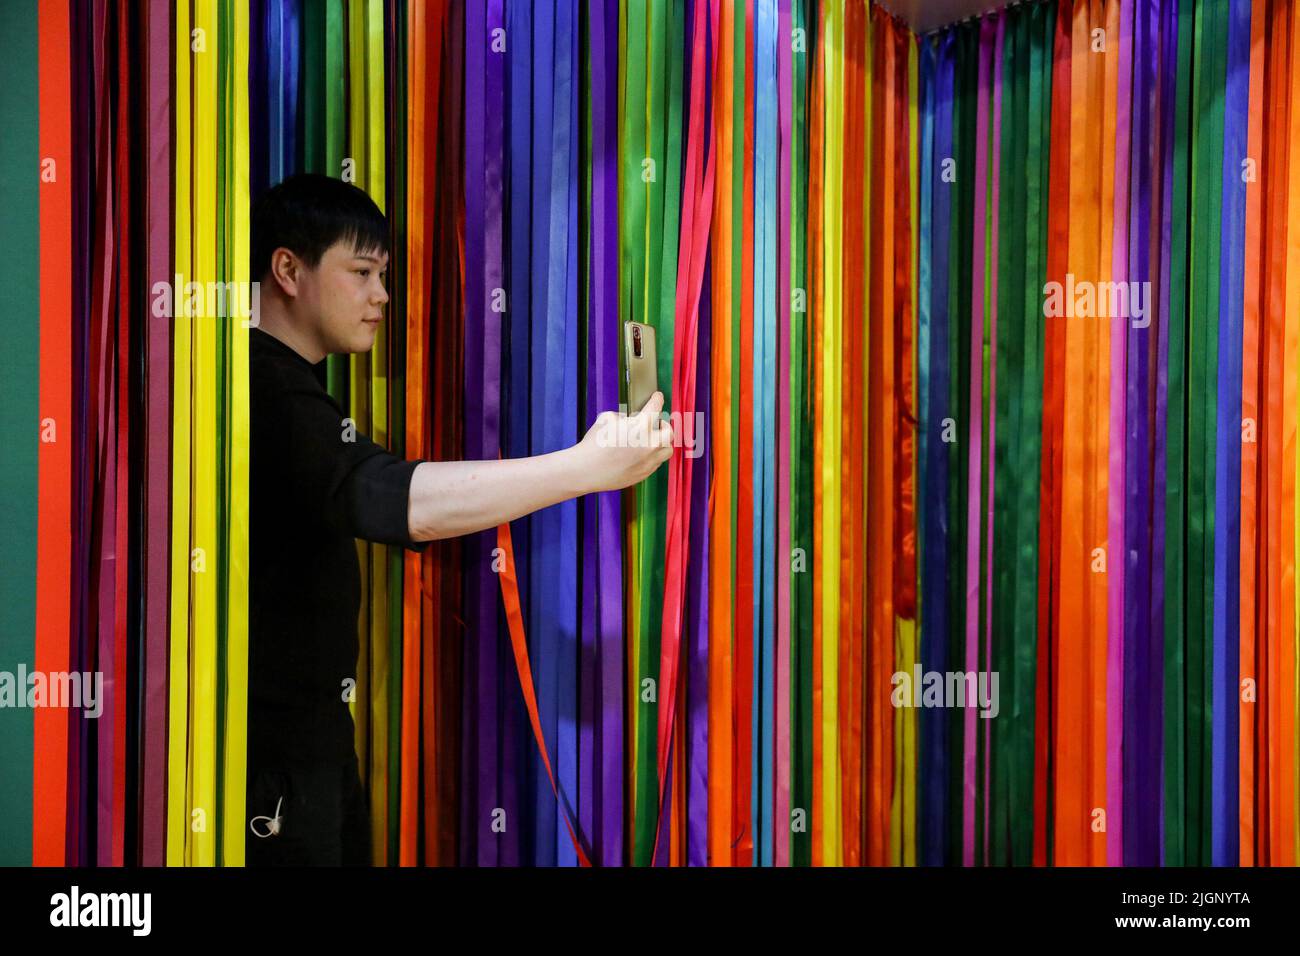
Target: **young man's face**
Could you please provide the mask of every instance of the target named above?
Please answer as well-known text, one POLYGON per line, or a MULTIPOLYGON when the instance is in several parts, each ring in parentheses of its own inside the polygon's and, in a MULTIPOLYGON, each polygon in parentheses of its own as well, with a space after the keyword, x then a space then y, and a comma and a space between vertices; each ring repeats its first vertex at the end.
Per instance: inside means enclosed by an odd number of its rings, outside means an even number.
POLYGON ((350 243, 337 242, 328 249, 315 269, 304 270, 299 285, 299 305, 306 315, 314 317, 319 340, 327 353, 356 353, 370 351, 383 316, 382 306, 389 300, 383 281, 389 257, 386 252, 358 253, 350 243))

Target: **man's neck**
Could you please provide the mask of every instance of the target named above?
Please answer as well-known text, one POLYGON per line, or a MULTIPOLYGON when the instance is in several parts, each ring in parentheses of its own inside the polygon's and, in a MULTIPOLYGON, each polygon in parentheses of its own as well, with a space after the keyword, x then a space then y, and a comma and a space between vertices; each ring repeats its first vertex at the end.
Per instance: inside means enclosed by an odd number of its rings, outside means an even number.
POLYGON ((277 309, 266 309, 260 314, 258 326, 261 330, 275 338, 301 356, 313 366, 325 358, 326 354, 310 335, 305 334, 277 309))

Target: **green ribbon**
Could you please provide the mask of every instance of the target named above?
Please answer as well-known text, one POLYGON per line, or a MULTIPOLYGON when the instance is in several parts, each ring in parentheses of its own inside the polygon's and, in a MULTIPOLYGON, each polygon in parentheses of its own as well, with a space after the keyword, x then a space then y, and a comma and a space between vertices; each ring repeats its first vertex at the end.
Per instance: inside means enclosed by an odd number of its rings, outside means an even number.
MULTIPOLYGON (((627 213, 621 224, 626 236, 622 269, 630 272, 628 308, 621 313, 633 321, 648 322, 649 251, 647 235, 653 185, 642 179, 650 173, 650 162, 657 180, 661 157, 654 156, 647 107, 654 108, 647 82, 653 33, 649 19, 651 12, 645 0, 636 0, 625 7, 626 49, 626 79, 624 123, 626 134, 623 153, 627 175, 624 197, 627 213)), ((656 704, 644 702, 642 680, 655 673, 653 667, 659 656, 657 647, 650 649, 648 628, 653 626, 652 615, 641 604, 651 599, 647 590, 649 571, 643 567, 651 559, 645 538, 653 534, 651 512, 653 497, 651 485, 644 483, 635 488, 634 506, 637 517, 638 611, 635 624, 638 641, 633 683, 637 713, 633 753, 635 771, 633 849, 634 864, 646 865, 653 845, 657 792, 656 772, 657 712, 656 704)))
POLYGON ((1179 319, 1187 314, 1187 264, 1188 225, 1186 203, 1180 200, 1188 192, 1192 53, 1192 3, 1184 1, 1178 12, 1177 67, 1171 187, 1165 200, 1171 210, 1167 389, 1167 427, 1164 674, 1165 680, 1165 865, 1182 866, 1185 859, 1184 820, 1186 804, 1184 782, 1186 776, 1183 673, 1185 645, 1191 642, 1192 615, 1185 591, 1187 584, 1184 569, 1190 562, 1188 530, 1183 521, 1189 482, 1187 462, 1188 393, 1187 326, 1179 319))
MULTIPOLYGON (((681 110, 684 52, 684 6, 681 2, 649 4, 639 0, 624 7, 626 66, 620 77, 623 94, 621 141, 623 168, 621 291, 622 314, 655 327, 660 390, 665 394, 665 411, 670 408, 679 206, 681 187, 681 110)), ((635 497, 639 528, 637 633, 639 638, 635 674, 638 714, 634 747, 636 775, 633 857, 635 865, 648 865, 654 844, 658 804, 657 755, 657 702, 642 700, 640 681, 653 676, 658 687, 663 677, 657 673, 663 588, 667 485, 667 471, 662 469, 637 488, 635 497)))
MULTIPOLYGON (((300 96, 303 128, 301 167, 304 171, 340 176, 346 134, 345 63, 345 22, 342 0, 326 0, 302 4, 300 30, 302 73, 300 96)), ((343 408, 348 407, 347 388, 347 357, 330 355, 326 360, 327 389, 343 408)))
POLYGON ((1187 668, 1187 787, 1185 864, 1209 866, 1211 845, 1211 728, 1214 553, 1215 466, 1218 390, 1218 343, 1221 237, 1222 163, 1228 3, 1197 3, 1193 87, 1196 106, 1192 124, 1193 153, 1191 221, 1192 248, 1188 342, 1189 367, 1189 526, 1187 668))
POLYGON ((1048 3, 1025 10, 1030 26, 1029 118, 1027 151, 1026 262, 1023 291, 1026 313, 1023 376, 1024 407, 1019 439, 1021 479, 1014 508, 1021 517, 1017 527, 1014 656, 1012 671, 1014 683, 1011 764, 1012 795, 1011 818, 1023 823, 1012 831, 1012 864, 1029 866, 1033 860, 1033 836, 1037 654, 1040 487, 1044 368, 1045 364, 1042 291, 1046 278, 1053 51, 1057 9, 1048 3))
MULTIPOLYGON (((665 397, 664 412, 671 411, 674 325, 682 182, 682 118, 685 36, 685 8, 682 0, 652 4, 650 80, 653 92, 650 115, 650 152, 655 161, 656 179, 650 184, 649 231, 646 290, 648 306, 645 320, 656 329, 659 386, 665 397)), ((667 511, 667 468, 658 469, 642 486, 641 591, 641 653, 646 660, 641 675, 657 674, 657 688, 662 688, 665 675, 657 673, 664 588, 665 542, 667 511)), ((645 704, 638 736, 638 763, 643 758, 642 743, 648 772, 638 774, 637 861, 648 866, 654 846, 658 798, 657 763, 657 704, 645 704)), ((665 801, 665 813, 671 805, 670 796, 665 801)))
POLYGON ((1033 828, 1034 721, 1037 627, 1039 486, 1041 451, 1043 361, 1043 287, 1046 277, 1046 195, 1050 132, 1051 45, 1055 21, 1055 8, 1041 4, 1009 10, 1005 41, 999 213, 996 460, 994 550, 993 667, 1001 676, 1003 706, 993 724, 990 863, 1031 865, 1033 828))
MULTIPOLYGON (((323 51, 322 102, 325 136, 319 155, 321 166, 316 170, 335 177, 341 177, 346 140, 347 93, 345 88, 347 28, 343 0, 325 0, 322 46, 323 51)), ((343 408, 349 408, 348 386, 349 356, 331 355, 327 357, 327 389, 343 408)))
MULTIPOLYGON (((1033 324, 1032 303, 1023 299, 1029 226, 1024 217, 1028 171, 1021 164, 1034 159, 1024 154, 1029 121, 1027 97, 1028 63, 1026 56, 1028 18, 1012 10, 1005 28, 1002 95, 998 218, 997 375, 993 546, 992 668, 1004 681, 1011 676, 1011 659, 1016 635, 1014 559, 1020 515, 1007 505, 1016 501, 1025 475, 1019 469, 1006 467, 1013 447, 1017 449, 1023 408, 1024 327, 1033 324)), ((1009 744, 1013 720, 1000 709, 991 729, 990 848, 991 863, 1006 863, 1008 829, 1019 822, 1010 817, 1009 744)))
MULTIPOLYGON (((791 153, 791 288, 803 290, 804 312, 792 308, 790 401, 791 495, 791 544, 806 556, 805 571, 791 576, 791 714, 795 724, 791 733, 791 808, 813 808, 812 620, 813 616, 812 590, 814 570, 812 566, 813 437, 812 406, 808 363, 812 298, 809 294, 808 242, 809 167, 810 137, 808 110, 810 60, 816 47, 815 16, 810 18, 805 0, 795 0, 791 8, 791 29, 805 31, 804 52, 795 51, 792 57, 792 128, 794 132, 791 153)), ((791 866, 811 866, 812 845, 811 826, 791 835, 791 866)))
MULTIPOLYGON (((993 205, 995 102, 996 43, 990 42, 988 74, 989 85, 985 107, 987 113, 985 138, 975 148, 986 155, 984 182, 977 185, 984 195, 983 235, 978 237, 984 250, 982 274, 975 276, 972 294, 982 299, 982 334, 979 355, 972 359, 980 363, 980 406, 970 411, 977 417, 981 455, 977 487, 979 498, 976 526, 971 533, 977 542, 977 658, 979 671, 988 672, 993 666, 985 651, 989 602, 986 581, 991 571, 988 560, 987 531, 988 498, 994 492, 988 481, 990 469, 997 471, 988 439, 996 410, 991 406, 992 366, 995 361, 996 342, 992 341, 993 327, 992 278, 996 265, 992 252, 992 232, 996 215, 993 205)), ((984 850, 986 802, 989 796, 985 784, 987 738, 980 720, 975 734, 975 865, 986 865, 984 850)))

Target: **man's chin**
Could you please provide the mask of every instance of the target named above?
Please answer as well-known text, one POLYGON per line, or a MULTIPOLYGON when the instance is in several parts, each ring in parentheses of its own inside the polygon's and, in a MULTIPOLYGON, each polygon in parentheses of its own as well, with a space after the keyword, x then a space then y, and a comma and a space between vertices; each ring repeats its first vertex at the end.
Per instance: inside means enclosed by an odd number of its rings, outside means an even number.
POLYGON ((370 326, 363 326, 346 344, 345 346, 337 350, 342 353, 353 354, 369 352, 373 348, 379 327, 377 324, 370 326))

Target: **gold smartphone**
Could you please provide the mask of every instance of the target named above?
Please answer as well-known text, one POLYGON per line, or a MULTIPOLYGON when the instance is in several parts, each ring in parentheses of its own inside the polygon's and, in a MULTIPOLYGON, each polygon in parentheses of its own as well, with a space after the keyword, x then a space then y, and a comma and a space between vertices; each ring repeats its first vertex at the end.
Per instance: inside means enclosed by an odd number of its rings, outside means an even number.
POLYGON ((632 415, 640 411, 657 390, 657 363, 655 347, 655 331, 651 326, 628 320, 624 325, 624 342, 627 394, 627 414, 632 415))

